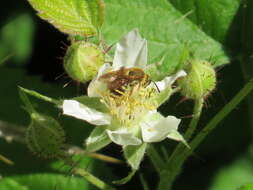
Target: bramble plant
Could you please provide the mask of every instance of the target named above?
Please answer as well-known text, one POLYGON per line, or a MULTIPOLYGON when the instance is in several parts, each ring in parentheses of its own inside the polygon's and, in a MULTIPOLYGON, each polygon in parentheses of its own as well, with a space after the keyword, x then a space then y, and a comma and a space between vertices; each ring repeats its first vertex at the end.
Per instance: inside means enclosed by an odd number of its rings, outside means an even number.
MULTIPOLYGON (((136 16, 136 25, 119 25, 119 29, 110 27, 119 23, 104 23, 107 16, 105 3, 101 0, 28 0, 31 5, 37 12, 39 17, 47 21, 60 31, 66 34, 70 43, 63 60, 63 68, 70 79, 79 83, 89 83, 87 89, 87 95, 65 99, 54 99, 35 91, 19 87, 20 96, 24 105, 24 109, 30 114, 31 122, 26 131, 26 143, 29 149, 37 156, 62 160, 66 164, 72 167, 72 173, 81 176, 100 189, 117 189, 112 185, 107 183, 96 177, 78 165, 67 151, 65 132, 58 121, 52 115, 39 113, 28 96, 32 96, 50 103, 57 107, 61 113, 67 117, 73 117, 93 125, 94 129, 84 141, 84 146, 82 150, 89 154, 96 155, 98 151, 112 143, 120 146, 127 165, 132 169, 124 179, 112 181, 113 184, 123 185, 131 180, 135 173, 142 170, 141 164, 145 157, 149 157, 160 179, 156 184, 158 190, 169 190, 182 169, 184 163, 202 141, 218 124, 224 117, 230 113, 253 88, 253 83, 249 82, 207 125, 197 132, 198 122, 201 116, 204 104, 206 100, 216 88, 217 82, 215 67, 228 63, 229 59, 220 45, 198 30, 191 30, 194 26, 187 22, 180 24, 184 31, 191 33, 191 37, 176 35, 172 29, 178 24, 172 21, 170 26, 165 26, 161 31, 154 25, 146 27, 142 20, 136 16), (194 106, 191 120, 189 124, 178 116, 164 115, 157 110, 175 94, 181 95, 184 99, 194 101, 194 106), (177 143, 174 149, 161 153, 159 147, 153 144, 162 142, 166 144, 177 143), (154 43, 154 38, 162 38, 166 32, 170 33, 167 46, 161 43, 154 43), (188 124, 187 128, 182 128, 182 123, 188 124), (173 28, 167 31, 167 27, 173 28), (199 40, 190 39, 195 38, 199 40)), ((173 13, 173 8, 162 0, 158 1, 173 13)), ((110 159, 117 163, 117 159, 104 155, 103 160, 110 159)), ((147 6, 154 7, 153 0, 148 0, 147 6)), ((148 183, 142 178, 143 185, 148 190, 148 183)), ((159 13, 155 12, 150 15, 159 19, 159 13)), ((174 19, 181 19, 181 15, 176 15, 174 19)), ((141 2, 140 0, 131 0, 132 3, 141 2)), ((112 17, 112 13, 108 12, 108 17, 112 17)), ((114 1, 108 0, 108 4, 114 1)))

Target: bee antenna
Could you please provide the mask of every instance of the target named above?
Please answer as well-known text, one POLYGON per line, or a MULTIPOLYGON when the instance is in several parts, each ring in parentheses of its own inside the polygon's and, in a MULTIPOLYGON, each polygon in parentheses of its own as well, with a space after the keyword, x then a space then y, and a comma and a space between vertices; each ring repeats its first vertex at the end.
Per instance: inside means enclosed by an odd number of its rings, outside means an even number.
POLYGON ((160 90, 157 85, 155 81, 152 81, 155 85, 157 89, 157 90, 160 94, 160 90))

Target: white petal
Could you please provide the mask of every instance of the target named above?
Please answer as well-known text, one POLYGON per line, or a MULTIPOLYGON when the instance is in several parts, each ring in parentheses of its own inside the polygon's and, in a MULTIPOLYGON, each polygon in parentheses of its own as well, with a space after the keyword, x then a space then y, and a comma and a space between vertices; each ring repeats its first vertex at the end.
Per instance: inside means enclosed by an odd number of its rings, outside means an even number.
POLYGON ((181 120, 173 116, 167 116, 169 117, 159 119, 156 121, 147 121, 143 122, 141 126, 142 132, 143 141, 146 142, 158 142, 164 140, 168 135, 171 131, 176 130, 181 120))
POLYGON ((76 118, 87 121, 88 122, 95 125, 108 125, 111 123, 111 119, 110 115, 100 112, 94 109, 88 107, 82 104, 77 101, 73 100, 64 100, 63 105, 63 114, 75 117, 76 118))
POLYGON ((167 87, 171 86, 176 80, 180 77, 186 76, 186 72, 183 70, 178 71, 176 74, 175 74, 168 77, 166 77, 161 81, 155 82, 159 90, 162 91, 167 87))
POLYGON ((144 39, 142 39, 137 29, 134 29, 127 34, 121 39, 119 43, 117 43, 115 54, 113 62, 113 69, 116 70, 120 69, 122 67, 127 67, 125 68, 134 67, 138 67, 144 69, 147 63, 147 41, 144 39))
POLYGON ((109 137, 113 142, 119 145, 125 146, 130 145, 140 145, 142 142, 139 138, 135 137, 132 133, 129 132, 125 129, 122 129, 114 131, 108 130, 106 130, 109 137))
POLYGON ((112 66, 111 68, 110 64, 104 64, 99 70, 97 75, 90 83, 88 87, 88 96, 91 97, 100 97, 99 91, 102 91, 106 89, 107 87, 105 83, 101 81, 98 80, 100 76, 101 76, 106 73, 112 70, 112 66))

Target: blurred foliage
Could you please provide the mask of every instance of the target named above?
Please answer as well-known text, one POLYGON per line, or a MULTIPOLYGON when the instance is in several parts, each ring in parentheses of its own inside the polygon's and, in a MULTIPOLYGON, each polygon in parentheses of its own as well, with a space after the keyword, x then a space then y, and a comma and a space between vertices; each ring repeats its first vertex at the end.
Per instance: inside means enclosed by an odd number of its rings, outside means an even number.
MULTIPOLYGON (((210 1, 196 0, 105 0, 106 6, 106 19, 102 29, 105 35, 105 40, 110 44, 117 42, 122 35, 133 28, 139 28, 141 33, 148 41, 150 63, 158 61, 166 54, 166 58, 162 69, 166 70, 166 74, 173 72, 179 62, 182 51, 186 45, 197 58, 210 59, 213 65, 217 67, 218 85, 216 92, 207 101, 207 106, 200 122, 202 127, 219 110, 224 106, 242 86, 246 80, 253 76, 252 56, 253 46, 252 28, 253 20, 253 1, 247 0, 214 0, 210 1), (230 64, 220 70, 219 66, 229 62, 231 60, 230 64)), ((1 6, 0 45, 0 120, 26 127, 30 121, 28 115, 21 107, 21 102, 18 95, 17 86, 21 86, 52 97, 69 98, 86 92, 82 89, 78 91, 75 82, 63 89, 64 84, 70 80, 62 78, 58 81, 52 80, 63 72, 61 60, 56 61, 56 57, 62 57, 64 53, 60 50, 61 42, 67 43, 66 36, 61 34, 48 24, 37 18, 35 13, 26 1, 9 0, 5 6, 1 6)), ((253 133, 253 95, 247 102, 239 107, 215 130, 186 164, 184 170, 174 186, 175 190, 187 189, 198 190, 208 189, 213 190, 251 190, 253 178, 252 157, 248 150, 253 133)), ((96 189, 87 184, 85 180, 75 177, 71 177, 70 168, 60 161, 50 160, 43 160, 30 153, 24 145, 16 143, 8 143, 0 138, 0 153, 15 162, 13 167, 0 162, 0 175, 4 177, 0 182, 0 189, 7 190, 31 190, 35 189, 48 190, 96 189)), ((68 143, 82 146, 83 140, 91 131, 93 127, 86 123, 62 116, 57 109, 47 103, 31 98, 38 109, 43 113, 49 114, 59 121, 66 131, 68 143)), ((84 156, 80 156, 75 158, 82 168, 88 168, 94 174, 109 182, 112 180, 112 176, 122 177, 126 176, 127 168, 121 165, 119 166, 109 165, 84 156)), ((187 102, 175 107, 175 102, 179 102, 180 97, 175 97, 160 110, 166 115, 173 113, 182 117, 191 114, 192 104, 187 102)), ((141 168, 150 182, 151 190, 154 185, 155 176, 150 172, 150 165, 146 159, 141 168)), ((140 189, 138 179, 134 178, 130 183, 117 189, 140 189)), ((117 147, 112 146, 102 152, 122 158, 117 147)), ((176 144, 166 140, 163 144, 169 148, 176 144)), ((186 125, 187 119, 183 120, 182 130, 186 125)))
POLYGON ((43 173, 45 174, 39 174, 27 175, 19 176, 8 178, 3 179, 0 184, 0 189, 9 190, 32 190, 36 189, 45 190, 52 190, 56 189, 65 190, 75 190, 86 189, 88 188, 88 184, 84 180, 80 178, 76 178, 66 177, 62 175, 56 174, 49 174, 43 173))
POLYGON ((253 188, 253 183, 248 183, 250 184, 246 184, 242 186, 239 190, 252 190, 253 188))
POLYGON ((235 190, 244 184, 252 182, 253 171, 253 167, 252 162, 253 164, 253 158, 248 155, 243 155, 231 163, 230 163, 217 171, 215 177, 213 178, 213 182, 211 186, 210 185, 210 190, 216 190, 233 189, 235 190))
POLYGON ((17 16, 13 18, 6 24, 0 28, 0 65, 2 64, 9 59, 13 62, 11 63, 19 66, 23 64, 27 61, 29 57, 32 52, 33 45, 34 27, 34 22, 29 14, 24 13, 17 16))

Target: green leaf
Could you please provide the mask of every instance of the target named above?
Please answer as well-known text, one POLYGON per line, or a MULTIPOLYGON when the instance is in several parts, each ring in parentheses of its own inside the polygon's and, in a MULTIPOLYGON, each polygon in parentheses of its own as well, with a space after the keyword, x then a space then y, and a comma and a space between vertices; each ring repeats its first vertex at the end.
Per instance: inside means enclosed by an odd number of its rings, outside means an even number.
POLYGON ((248 183, 252 182, 253 170, 252 162, 252 158, 251 157, 246 155, 247 156, 242 157, 226 166, 218 171, 213 179, 213 183, 211 185, 209 189, 212 190, 221 190, 230 189, 232 190, 237 188, 246 183, 248 183))
POLYGON ((222 42, 226 40, 227 34, 230 29, 232 23, 239 9, 242 0, 214 0, 210 1, 194 0, 167 0, 174 5, 174 7, 202 29, 205 33, 217 40, 222 42))
POLYGON ((20 184, 15 181, 16 180, 10 179, 3 179, 5 180, 1 180, 0 183, 0 189, 7 190, 28 190, 28 188, 27 187, 20 184))
POLYGON ((246 184, 242 186, 239 190, 253 190, 253 183, 248 183, 250 184, 246 184))
POLYGON ((94 152, 99 150, 104 147, 110 143, 111 143, 111 141, 106 132, 106 130, 105 126, 97 126, 99 127, 95 127, 95 128, 90 135, 86 140, 85 144, 86 146, 86 150, 89 152, 94 152))
POLYGON ((31 53, 32 49, 32 45, 34 30, 34 23, 30 15, 26 14, 21 14, 13 18, 6 24, 0 29, 0 65, 4 63, 8 60, 10 59, 14 64, 19 65, 24 64, 29 57, 31 53))
POLYGON ((195 56, 199 60, 203 59, 208 60, 211 56, 214 67, 225 64, 229 62, 229 60, 221 44, 211 38, 207 35, 199 28, 189 20, 186 18, 167 1, 163 0, 127 0, 129 1, 121 0, 107 0, 106 3, 107 10, 106 21, 103 27, 105 38, 109 43, 114 43, 119 40, 121 36, 134 28, 139 28, 142 35, 148 40, 149 58, 150 64, 160 60, 165 55, 166 55, 162 69, 164 74, 169 74, 174 72, 179 67, 180 67, 182 55, 185 51, 185 47, 186 45, 195 56))
POLYGON ((96 35, 99 28, 102 24, 104 19, 104 5, 103 0, 91 0, 93 1, 87 0, 28 0, 34 9, 38 11, 38 15, 43 19, 47 20, 49 22, 61 31, 65 33, 70 34, 88 36, 96 35))
MULTIPOLYGON (((89 184, 84 180, 83 179, 69 176, 65 176, 57 174, 52 174, 46 173, 44 174, 38 174, 26 175, 14 177, 10 178, 18 182, 19 184, 24 185, 28 187, 28 190, 37 190, 35 189, 42 190, 55 190, 53 189, 60 190, 72 190, 89 189, 89 184)), ((5 180, 9 178, 4 179, 5 180)))
POLYGON ((124 155, 128 163, 132 168, 134 170, 138 170, 140 164, 143 158, 147 147, 147 143, 142 143, 142 144, 137 146, 131 145, 124 147, 123 152, 124 150, 124 155))

